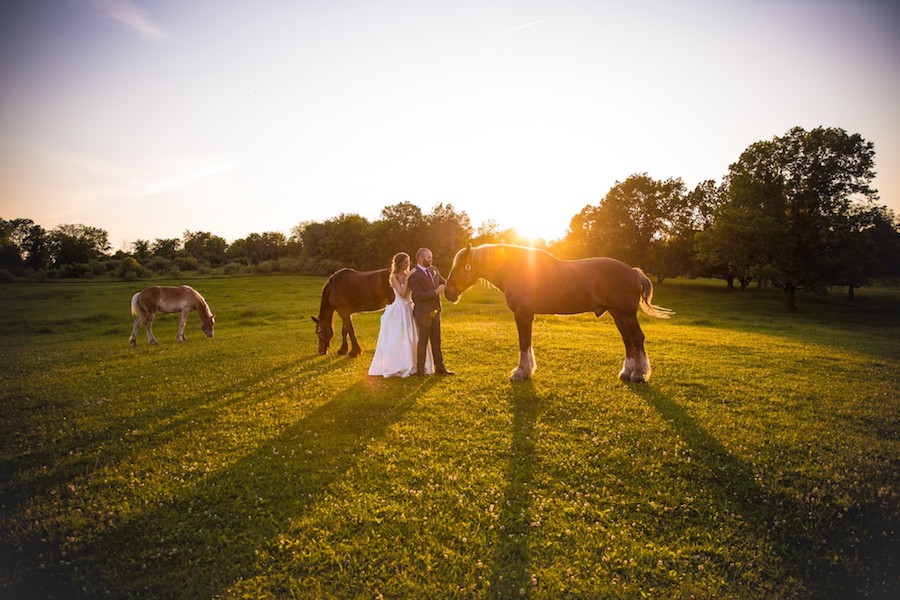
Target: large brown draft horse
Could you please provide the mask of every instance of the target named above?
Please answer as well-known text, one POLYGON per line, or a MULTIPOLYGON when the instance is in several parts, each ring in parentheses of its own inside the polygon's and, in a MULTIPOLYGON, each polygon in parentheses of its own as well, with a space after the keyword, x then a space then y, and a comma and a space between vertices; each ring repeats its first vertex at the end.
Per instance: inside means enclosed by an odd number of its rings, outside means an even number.
POLYGON ((613 318, 624 342, 626 355, 619 377, 622 381, 645 382, 650 378, 651 368, 644 346, 645 338, 638 321, 637 312, 639 308, 653 317, 668 318, 673 311, 652 304, 653 285, 642 271, 612 258, 596 257, 577 260, 560 260, 544 250, 503 244, 488 244, 463 249, 456 253, 444 295, 450 302, 456 302, 462 293, 480 278, 486 279, 504 293, 508 307, 513 311, 518 331, 520 356, 519 365, 510 375, 513 380, 528 379, 536 368, 532 344, 532 327, 535 314, 572 314, 592 312, 599 316, 608 311, 613 318))
POLYGON ((333 336, 333 316, 336 311, 342 320, 342 344, 337 354, 348 354, 348 336, 352 345, 348 356, 355 357, 361 353, 361 348, 357 340, 351 317, 353 313, 375 311, 382 309, 395 298, 389 282, 390 268, 363 272, 348 268, 343 268, 331 275, 323 287, 318 318, 311 317, 316 326, 319 354, 326 354, 333 336))

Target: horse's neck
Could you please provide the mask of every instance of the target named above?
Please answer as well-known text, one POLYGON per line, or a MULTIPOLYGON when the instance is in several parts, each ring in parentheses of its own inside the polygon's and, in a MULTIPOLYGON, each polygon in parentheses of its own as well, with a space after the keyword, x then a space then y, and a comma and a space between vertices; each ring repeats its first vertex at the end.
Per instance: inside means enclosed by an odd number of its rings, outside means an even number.
POLYGON ((326 285, 327 289, 323 291, 320 304, 320 308, 318 318, 319 321, 330 322, 335 312, 335 308, 330 299, 330 295, 332 283, 330 280, 326 285))
POLYGON ((506 265, 506 261, 501 260, 493 256, 484 256, 480 258, 478 269, 479 276, 489 282, 496 287, 503 291, 507 273, 506 265))
POLYGON ((208 305, 205 300, 198 292, 194 291, 193 294, 193 302, 191 308, 207 318, 211 316, 211 311, 208 305))

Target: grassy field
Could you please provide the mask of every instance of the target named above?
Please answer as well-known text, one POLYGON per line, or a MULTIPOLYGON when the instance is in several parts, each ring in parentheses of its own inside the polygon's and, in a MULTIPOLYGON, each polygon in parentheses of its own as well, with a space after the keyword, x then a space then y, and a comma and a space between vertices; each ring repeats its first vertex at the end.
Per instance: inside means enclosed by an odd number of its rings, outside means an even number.
POLYGON ((823 598, 896 597, 900 590, 900 291, 863 289, 853 305, 839 295, 800 298, 800 314, 783 315, 778 294, 757 290, 727 294, 722 283, 673 281, 657 287, 655 301, 678 312, 669 322, 642 318, 655 374, 648 385, 620 384, 621 343, 609 316, 538 317, 534 328, 538 369, 532 381, 514 384, 506 378, 518 359, 514 323, 498 291, 471 289, 457 305, 444 305, 444 350, 455 377, 382 381, 366 375, 379 324, 379 313, 355 318, 364 353, 359 359, 317 354, 311 315, 316 314, 322 278, 276 276, 191 280, 217 314, 216 337, 206 340, 192 314, 186 344, 175 343, 176 316, 159 317, 154 330, 162 345, 129 347, 129 298, 142 284, 111 282, 0 285, 0 597, 167 598, 482 598, 823 598))

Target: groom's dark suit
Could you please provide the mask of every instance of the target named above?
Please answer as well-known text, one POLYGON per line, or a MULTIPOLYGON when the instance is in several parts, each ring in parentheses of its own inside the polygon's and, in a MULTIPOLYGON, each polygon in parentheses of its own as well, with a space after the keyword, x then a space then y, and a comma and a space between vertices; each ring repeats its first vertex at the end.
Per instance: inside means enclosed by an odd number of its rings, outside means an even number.
POLYGON ((427 347, 430 341, 434 362, 434 366, 437 373, 446 372, 441 349, 441 325, 440 321, 441 309, 440 295, 436 289, 438 285, 445 282, 435 267, 431 266, 426 274, 422 268, 416 267, 411 271, 408 281, 414 303, 414 317, 418 327, 419 336, 417 350, 417 374, 424 374, 427 347))

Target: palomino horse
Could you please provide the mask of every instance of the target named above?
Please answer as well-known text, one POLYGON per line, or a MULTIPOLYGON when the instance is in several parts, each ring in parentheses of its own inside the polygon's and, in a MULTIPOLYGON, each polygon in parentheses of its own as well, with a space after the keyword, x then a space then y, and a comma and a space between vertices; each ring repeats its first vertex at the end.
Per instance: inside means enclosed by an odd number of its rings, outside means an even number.
POLYGON ((311 317, 316 326, 319 345, 319 354, 326 354, 334 333, 332 321, 334 313, 338 313, 342 321, 342 344, 337 354, 348 354, 348 335, 352 345, 349 356, 354 357, 361 353, 361 348, 357 340, 351 317, 353 313, 375 311, 382 309, 395 298, 389 282, 390 268, 362 272, 349 268, 343 268, 331 275, 322 289, 319 317, 311 317))
POLYGON ((469 246, 456 253, 444 295, 450 302, 456 302, 461 294, 480 278, 486 279, 504 293, 508 307, 513 311, 518 331, 520 356, 519 366, 510 374, 513 380, 528 379, 536 368, 532 344, 532 327, 535 314, 572 314, 592 312, 599 317, 609 310, 624 341, 626 356, 619 377, 622 381, 643 382, 649 380, 651 368, 644 346, 645 338, 638 321, 637 312, 639 307, 653 317, 668 318, 673 311, 652 304, 653 284, 640 269, 631 267, 615 259, 597 257, 578 260, 561 260, 541 249, 499 244, 487 244, 473 248, 469 246))
POLYGON ((147 288, 133 295, 131 302, 131 312, 136 317, 130 339, 130 345, 136 346, 139 327, 144 324, 150 345, 159 345, 152 331, 152 323, 156 312, 171 313, 181 312, 181 317, 177 332, 177 341, 181 342, 185 340, 184 332, 187 319, 190 312, 196 310, 201 318, 201 329, 209 338, 213 337, 215 318, 203 297, 195 290, 189 286, 184 285, 176 287, 167 287, 155 286, 147 288))

